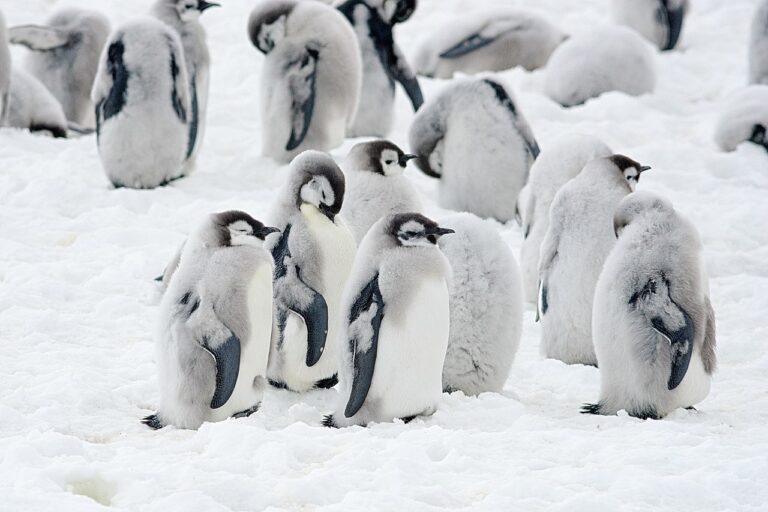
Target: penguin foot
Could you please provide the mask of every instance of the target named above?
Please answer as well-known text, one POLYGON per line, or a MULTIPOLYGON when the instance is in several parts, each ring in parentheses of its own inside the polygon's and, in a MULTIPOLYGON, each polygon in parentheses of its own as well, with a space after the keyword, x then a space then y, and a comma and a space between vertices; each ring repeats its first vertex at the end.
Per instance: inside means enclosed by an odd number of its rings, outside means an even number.
POLYGON ((145 425, 154 430, 159 430, 165 426, 161 420, 158 413, 147 416, 140 421, 145 425))
POLYGON ((273 379, 268 379, 269 384, 273 387, 277 389, 283 389, 287 390, 289 389, 287 385, 284 382, 272 380, 273 379))
POLYGON ((417 416, 415 415, 411 416, 405 417, 403 418, 399 418, 404 422, 402 423, 407 424, 414 420, 417 416))
POLYGON ((698 411, 694 406, 690 406, 685 408, 686 410, 698 412, 698 411))
POLYGON ((602 414, 601 411, 601 403, 595 404, 583 404, 580 412, 583 414, 593 414, 598 415, 602 414))
POLYGON ((323 426, 330 428, 339 428, 339 427, 335 422, 334 416, 333 414, 329 414, 329 415, 324 416, 322 423, 323 426))
POLYGON ((259 403, 247 409, 236 413, 231 416, 234 418, 244 418, 248 417, 259 410, 261 404, 259 403))
POLYGON ((339 375, 335 374, 328 378, 319 381, 313 386, 317 389, 329 389, 334 387, 338 382, 338 376, 339 375))
POLYGON ((627 411, 630 416, 640 419, 645 420, 649 419, 656 420, 661 419, 661 416, 659 416, 654 408, 650 407, 649 408, 636 411, 627 411))

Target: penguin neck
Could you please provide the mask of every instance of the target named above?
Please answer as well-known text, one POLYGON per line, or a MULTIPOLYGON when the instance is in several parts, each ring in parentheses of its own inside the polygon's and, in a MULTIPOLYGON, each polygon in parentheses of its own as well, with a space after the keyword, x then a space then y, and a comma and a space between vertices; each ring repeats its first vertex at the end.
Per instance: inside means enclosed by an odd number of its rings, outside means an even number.
POLYGON ((307 203, 303 203, 300 207, 300 211, 306 220, 309 227, 321 227, 325 228, 336 225, 316 207, 307 203))

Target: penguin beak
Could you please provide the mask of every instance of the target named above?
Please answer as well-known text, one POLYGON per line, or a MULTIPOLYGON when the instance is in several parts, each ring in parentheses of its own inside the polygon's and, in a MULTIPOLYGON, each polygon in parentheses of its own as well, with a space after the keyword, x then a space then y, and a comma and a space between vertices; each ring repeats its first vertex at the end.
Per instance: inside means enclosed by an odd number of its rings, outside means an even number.
POLYGON ((651 169, 651 167, 649 166, 642 166, 639 168, 639 172, 640 174, 646 171, 651 169))
POLYGON ((321 203, 318 208, 331 222, 334 222, 335 218, 336 212, 333 211, 331 206, 321 203))
POLYGON ((208 9, 208 8, 215 7, 220 7, 221 5, 217 3, 209 2, 205 0, 199 0, 198 3, 198 9, 201 13, 208 9))
POLYGON ((406 167, 408 161, 418 158, 418 156, 417 155, 409 154, 404 154, 399 160, 399 165, 402 167, 406 167))
POLYGON ((273 233, 277 233, 281 231, 277 228, 264 226, 266 227, 261 228, 259 232, 255 234, 259 239, 264 240, 269 235, 273 233))

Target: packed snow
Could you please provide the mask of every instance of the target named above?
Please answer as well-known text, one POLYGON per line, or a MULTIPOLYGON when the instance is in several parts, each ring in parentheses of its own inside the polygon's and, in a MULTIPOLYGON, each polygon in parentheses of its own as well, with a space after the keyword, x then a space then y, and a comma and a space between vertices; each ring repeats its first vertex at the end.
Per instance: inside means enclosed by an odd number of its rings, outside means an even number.
MULTIPOLYGON (((209 212, 240 208, 263 220, 285 175, 285 167, 259 155, 258 89, 264 57, 247 41, 246 20, 254 1, 224 0, 225 7, 204 13, 212 60, 208 126, 196 173, 169 186, 148 191, 112 188, 101 168, 93 135, 67 141, 6 128, 0 132, 0 511, 136 510, 147 511, 305 510, 332 511, 452 510, 675 511, 764 510, 768 507, 768 357, 765 345, 768 334, 768 156, 762 147, 743 143, 732 153, 720 153, 712 138, 722 100, 747 83, 747 44, 754 0, 695 0, 677 50, 656 55, 656 92, 634 98, 615 91, 568 110, 544 96, 545 69, 529 72, 519 68, 494 75, 508 82, 543 151, 558 136, 572 131, 597 136, 616 151, 652 166, 637 188, 667 196, 701 231, 717 323, 719 367, 709 396, 693 411, 679 410, 660 421, 579 415, 580 404, 598 399, 599 370, 541 358, 532 305, 524 313, 522 342, 503 392, 470 397, 445 393, 435 415, 417 420, 334 430, 319 424, 336 402, 336 389, 301 394, 269 389, 260 411, 248 418, 205 424, 198 430, 150 430, 139 421, 158 407, 159 393, 152 333, 160 299, 154 279, 195 224, 209 212)), ((611 22, 606 0, 514 0, 421 0, 414 16, 395 31, 400 46, 408 56, 436 26, 466 12, 514 4, 545 16, 571 35, 611 22)), ((66 5, 103 10, 114 27, 148 10, 153 0, 0 0, 8 26, 42 22, 53 9, 66 5)), ((422 194, 427 213, 435 219, 451 213, 436 206, 437 183, 411 166, 406 173, 422 194)), ((408 128, 413 115, 406 97, 399 91, 392 140, 407 149, 408 128)), ((523 235, 515 222, 497 227, 517 257, 523 235)), ((426 100, 435 96, 447 82, 422 80, 426 100)), ((340 161, 356 141, 348 140, 332 154, 340 161)), ((12 48, 14 63, 21 64, 25 50, 12 48)))

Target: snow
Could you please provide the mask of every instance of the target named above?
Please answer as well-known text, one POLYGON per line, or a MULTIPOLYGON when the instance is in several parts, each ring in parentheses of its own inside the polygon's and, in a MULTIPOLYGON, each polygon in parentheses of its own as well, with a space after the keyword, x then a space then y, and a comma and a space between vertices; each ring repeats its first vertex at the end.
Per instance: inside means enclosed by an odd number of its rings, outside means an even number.
MULTIPOLYGON (((159 298, 153 281, 191 228, 208 212, 239 207, 263 219, 286 170, 259 155, 258 82, 263 57, 249 44, 244 25, 253 2, 231 0, 204 15, 213 61, 208 127, 196 174, 167 187, 150 191, 112 190, 101 169, 94 139, 56 140, 8 129, 0 130, 0 494, 2 511, 137 510, 145 511, 308 510, 335 511, 447 510, 679 511, 764 510, 768 501, 768 385, 767 323, 768 291, 768 156, 762 148, 744 143, 733 153, 719 153, 712 139, 722 98, 746 83, 749 22, 756 3, 751 0, 696 0, 685 23, 680 50, 657 55, 656 93, 635 98, 612 92, 573 109, 563 109, 543 95, 544 70, 499 73, 510 85, 542 148, 561 133, 578 131, 600 137, 613 149, 653 166, 637 188, 662 194, 695 223, 702 235, 718 329, 719 368, 709 396, 695 412, 680 410, 660 421, 579 415, 579 404, 597 399, 600 381, 597 369, 544 360, 538 354, 539 328, 530 305, 525 313, 521 346, 503 393, 469 398, 460 394, 444 395, 436 415, 411 422, 335 430, 320 427, 322 416, 333 409, 335 391, 316 391, 303 396, 269 389, 262 410, 249 418, 205 425, 197 431, 147 429, 138 420, 158 407, 159 393, 151 334, 159 298)), ((532 2, 422 0, 413 18, 396 30, 401 46, 407 54, 430 29, 465 10, 532 2)), ((604 0, 539 0, 531 9, 550 18, 571 34, 608 21, 604 0)), ((60 3, 49 0, 0 0, 8 25, 41 21, 60 3)), ((115 25, 150 8, 150 0, 69 0, 66 4, 102 9, 115 25)), ((436 219, 450 212, 435 207, 436 183, 411 167, 406 173, 423 194, 427 213, 436 219)), ((399 93, 393 140, 405 147, 411 114, 405 96, 399 93)), ((499 228, 516 255, 522 239, 515 223, 499 228)), ((433 97, 446 82, 424 81, 425 97, 433 97)), ((355 140, 332 152, 340 160, 355 140)), ((15 62, 20 62, 24 51, 13 48, 15 62)))

